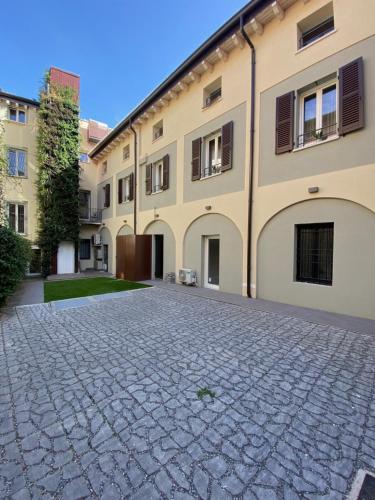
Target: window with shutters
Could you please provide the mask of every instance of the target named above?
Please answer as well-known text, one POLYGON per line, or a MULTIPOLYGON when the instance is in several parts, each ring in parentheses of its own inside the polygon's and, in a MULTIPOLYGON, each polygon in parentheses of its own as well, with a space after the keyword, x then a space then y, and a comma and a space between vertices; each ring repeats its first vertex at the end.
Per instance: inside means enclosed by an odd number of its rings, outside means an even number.
POLYGON ((27 157, 26 155, 26 151, 18 149, 12 148, 8 148, 8 175, 13 176, 22 177, 26 177, 26 161, 27 157))
POLYGON ((130 146, 129 144, 127 145, 123 148, 123 160, 125 160, 129 159, 130 155, 130 146))
POLYGON ((9 225, 12 229, 18 233, 22 234, 26 234, 25 227, 25 205, 20 203, 8 203, 8 217, 9 225))
POLYGON ((90 253, 91 247, 91 240, 89 239, 80 239, 80 260, 90 260, 91 256, 91 251, 90 253))
POLYGON ((161 120, 153 126, 153 139, 154 141, 163 136, 163 120, 161 120))
POLYGON ((326 285, 332 285, 333 257, 333 247, 334 227, 334 223, 320 223, 316 224, 304 224, 296 226, 296 281, 326 285))
POLYGON ((132 188, 131 184, 131 180, 132 174, 128 176, 127 176, 119 181, 122 185, 121 186, 121 198, 122 198, 121 202, 125 203, 128 202, 132 200, 131 189, 132 188))
POLYGON ((152 164, 152 193, 157 193, 163 190, 163 159, 152 164))
POLYGON ((311 44, 324 37, 335 30, 334 21, 333 2, 330 2, 298 23, 298 36, 299 34, 298 45, 299 50, 311 44))
POLYGON ((320 85, 316 85, 308 90, 299 94, 299 134, 297 140, 297 147, 302 147, 318 143, 334 137, 338 137, 338 103, 337 80, 335 79, 320 85))
POLYGON ((209 107, 210 106, 215 102, 221 99, 222 95, 222 81, 221 77, 212 82, 211 84, 204 88, 203 93, 203 108, 209 107))
POLYGON ((26 122, 26 111, 25 109, 21 109, 18 107, 10 107, 9 110, 9 120, 15 122, 23 124, 27 123, 26 122))
POLYGON ((213 175, 221 174, 222 158, 222 134, 221 129, 210 135, 205 137, 203 141, 204 155, 204 161, 202 162, 201 173, 201 178, 209 177, 213 175))

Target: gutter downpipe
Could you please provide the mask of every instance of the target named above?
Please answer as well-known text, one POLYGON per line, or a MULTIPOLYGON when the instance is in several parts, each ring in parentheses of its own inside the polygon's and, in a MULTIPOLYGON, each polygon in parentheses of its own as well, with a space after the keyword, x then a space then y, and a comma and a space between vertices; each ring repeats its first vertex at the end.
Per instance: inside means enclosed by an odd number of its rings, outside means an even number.
POLYGON ((251 285, 251 266, 252 234, 252 215, 253 193, 253 181, 254 159, 254 137, 255 115, 255 93, 256 57, 255 48, 244 28, 243 15, 240 16, 240 29, 241 33, 251 50, 251 83, 250 106, 250 150, 249 173, 249 188, 248 211, 248 223, 247 246, 247 294, 248 298, 252 298, 251 285))
POLYGON ((129 127, 132 132, 133 132, 134 136, 134 187, 133 185, 134 193, 133 209, 134 211, 134 235, 138 234, 137 233, 137 173, 138 169, 137 154, 137 133, 132 124, 131 119, 129 122, 129 127))

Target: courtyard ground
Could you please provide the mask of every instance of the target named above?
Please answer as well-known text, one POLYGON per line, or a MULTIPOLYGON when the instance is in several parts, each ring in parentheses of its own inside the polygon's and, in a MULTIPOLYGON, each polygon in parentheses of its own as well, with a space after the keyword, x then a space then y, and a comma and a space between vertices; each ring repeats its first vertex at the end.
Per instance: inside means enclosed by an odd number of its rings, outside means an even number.
POLYGON ((150 288, 129 292, 122 292, 123 296, 83 304, 71 302, 59 310, 52 303, 19 307, 1 321, 0 370, 0 498, 6 498, 129 498, 149 500, 155 498, 189 498, 314 499, 344 499, 359 468, 375 470, 375 337, 286 315, 258 310, 164 288, 150 288), (197 392, 205 387, 216 394, 199 399, 197 392))

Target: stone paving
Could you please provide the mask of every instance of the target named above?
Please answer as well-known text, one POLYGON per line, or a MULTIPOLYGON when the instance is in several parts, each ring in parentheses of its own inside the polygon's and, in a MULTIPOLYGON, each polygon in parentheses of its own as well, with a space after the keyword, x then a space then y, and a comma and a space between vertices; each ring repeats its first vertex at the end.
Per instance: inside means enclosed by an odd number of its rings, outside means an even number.
POLYGON ((122 498, 141 499, 172 498, 181 500, 190 498, 299 499, 344 499, 359 468, 375 469, 375 453, 374 338, 267 312, 253 311, 233 305, 161 289, 144 289, 130 293, 126 296, 77 308, 57 311, 47 304, 17 308, 17 313, 1 321, 0 375, 0 497, 20 499, 35 498, 122 498), (207 387, 216 393, 216 398, 197 399, 197 389, 207 387))

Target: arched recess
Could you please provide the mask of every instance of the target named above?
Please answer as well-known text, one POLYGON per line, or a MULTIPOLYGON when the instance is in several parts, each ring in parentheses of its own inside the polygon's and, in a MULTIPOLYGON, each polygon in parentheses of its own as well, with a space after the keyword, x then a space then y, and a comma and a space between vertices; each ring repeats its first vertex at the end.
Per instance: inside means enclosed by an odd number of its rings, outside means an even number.
POLYGON ((243 271, 242 267, 243 257, 243 243, 241 234, 235 223, 225 216, 217 213, 212 213, 203 215, 193 221, 188 227, 184 235, 183 248, 183 262, 184 267, 196 270, 198 275, 198 286, 205 286, 205 272, 207 267, 206 244, 207 237, 212 236, 219 236, 219 289, 226 292, 242 294, 242 283, 243 271))
POLYGON ((127 224, 122 225, 118 231, 117 236, 122 236, 127 235, 134 234, 134 231, 132 227, 127 224))
POLYGON ((159 277, 165 276, 168 272, 175 272, 176 268, 176 241, 172 230, 166 222, 162 220, 155 220, 146 226, 143 234, 153 235, 152 268, 154 277, 155 273, 155 270, 157 266, 156 261, 161 250, 162 252, 162 271, 159 277))
POLYGON ((375 319, 375 261, 374 257, 375 239, 375 213, 363 206, 348 200, 333 198, 318 198, 318 199, 303 201, 285 208, 269 220, 262 229, 257 242, 257 297, 306 307, 326 310, 339 313, 375 319), (296 270, 297 255, 296 234, 298 224, 319 224, 322 223, 333 223, 333 252, 332 285, 326 285, 297 281, 296 270))
POLYGON ((114 272, 113 265, 113 243, 111 234, 108 228, 105 227, 100 230, 101 239, 102 243, 101 250, 101 255, 103 267, 102 268, 107 270, 112 273, 114 272))

